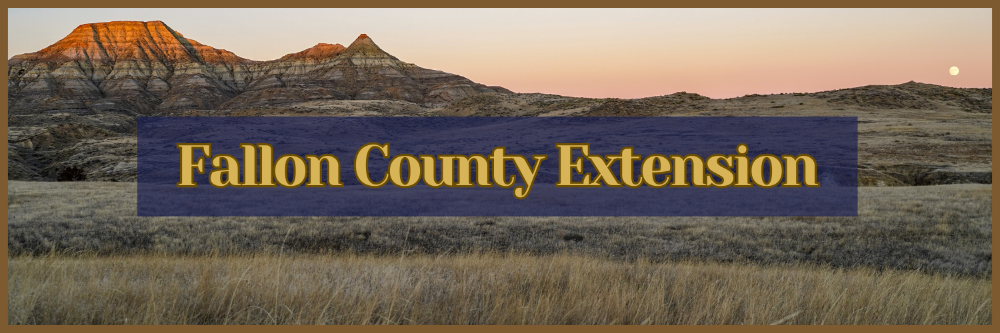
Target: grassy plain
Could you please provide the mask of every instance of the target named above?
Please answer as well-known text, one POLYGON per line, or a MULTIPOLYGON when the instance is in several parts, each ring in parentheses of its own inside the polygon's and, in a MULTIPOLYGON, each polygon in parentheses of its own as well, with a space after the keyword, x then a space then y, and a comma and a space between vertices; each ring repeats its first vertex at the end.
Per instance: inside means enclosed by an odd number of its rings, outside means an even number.
POLYGON ((514 254, 411 255, 393 256, 323 255, 249 255, 231 257, 154 255, 72 258, 24 257, 8 258, 8 312, 10 324, 859 324, 992 324, 991 280, 872 269, 830 269, 814 267, 680 262, 665 263, 612 261, 565 254, 541 256, 514 254))
POLYGON ((137 217, 135 183, 56 183, 10 181, 8 188, 8 324, 614 324, 992 324, 992 194, 990 184, 859 188, 859 217, 658 217, 654 218, 488 217, 337 218, 323 217, 137 217))

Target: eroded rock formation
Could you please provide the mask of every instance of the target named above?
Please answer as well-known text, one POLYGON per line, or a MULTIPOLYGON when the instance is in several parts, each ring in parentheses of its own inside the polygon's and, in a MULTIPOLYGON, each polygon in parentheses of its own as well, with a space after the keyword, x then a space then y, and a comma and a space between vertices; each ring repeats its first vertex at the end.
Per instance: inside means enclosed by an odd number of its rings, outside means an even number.
POLYGON ((41 51, 15 56, 9 60, 8 73, 10 114, 69 112, 74 113, 120 112, 135 115, 149 115, 178 110, 239 109, 270 106, 321 99, 352 100, 398 100, 427 105, 443 104, 481 92, 508 92, 504 88, 483 86, 458 75, 423 68, 402 61, 383 51, 367 35, 362 35, 348 47, 321 43, 309 49, 274 60, 259 62, 242 58, 231 52, 201 44, 173 30, 162 22, 125 22, 82 24, 66 37, 41 51))

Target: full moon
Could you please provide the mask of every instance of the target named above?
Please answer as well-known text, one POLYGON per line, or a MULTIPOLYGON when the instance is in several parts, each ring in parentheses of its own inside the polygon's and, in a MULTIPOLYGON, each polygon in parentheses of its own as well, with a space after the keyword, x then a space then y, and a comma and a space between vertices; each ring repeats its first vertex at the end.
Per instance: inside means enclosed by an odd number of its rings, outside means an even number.
POLYGON ((949 69, 949 73, 954 76, 959 74, 959 68, 954 66, 949 69))

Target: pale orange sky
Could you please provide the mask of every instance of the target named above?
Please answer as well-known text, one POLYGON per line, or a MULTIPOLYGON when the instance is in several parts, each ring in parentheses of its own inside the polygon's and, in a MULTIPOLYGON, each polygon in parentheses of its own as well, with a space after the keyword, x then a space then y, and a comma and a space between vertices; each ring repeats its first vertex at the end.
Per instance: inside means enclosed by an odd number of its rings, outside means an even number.
POLYGON ((325 42, 347 44, 364 32, 389 53, 420 66, 458 74, 484 84, 502 86, 517 92, 537 92, 586 97, 646 97, 685 91, 721 99, 755 93, 810 92, 875 84, 895 84, 914 81, 958 87, 992 87, 992 9, 72 9, 8 9, 8 56, 36 51, 57 41, 79 24, 117 20, 160 20, 193 40, 255 60, 269 60, 325 42), (962 69, 956 77, 947 72, 952 65, 962 69))

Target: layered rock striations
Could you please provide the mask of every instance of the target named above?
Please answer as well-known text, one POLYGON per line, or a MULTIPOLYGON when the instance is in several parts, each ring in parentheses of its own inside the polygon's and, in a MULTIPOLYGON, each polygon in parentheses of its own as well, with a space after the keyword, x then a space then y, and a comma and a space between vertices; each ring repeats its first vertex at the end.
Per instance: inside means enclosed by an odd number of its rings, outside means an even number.
POLYGON ((344 100, 396 100, 412 102, 424 105, 443 105, 478 93, 497 92, 508 93, 506 89, 479 84, 460 76, 439 71, 427 69, 400 60, 382 50, 366 35, 362 34, 346 48, 340 45, 319 44, 302 52, 291 54, 274 61, 258 63, 254 67, 255 79, 245 91, 223 105, 223 109, 246 109, 279 106, 306 101, 329 99, 344 100))
POLYGON ((88 113, 110 111, 134 114, 150 114, 160 110, 193 109, 210 109, 218 106, 239 94, 253 79, 249 67, 253 62, 239 57, 231 52, 210 47, 184 37, 161 22, 112 22, 81 25, 65 38, 38 52, 15 56, 9 60, 8 71, 9 106, 11 114, 39 112, 61 112, 88 113))
POLYGON ((481 92, 508 92, 502 88, 481 85, 460 76, 423 68, 403 62, 382 50, 367 35, 362 35, 348 47, 321 43, 309 49, 274 60, 261 62, 244 59, 226 50, 216 49, 187 38, 158 21, 148 22, 112 22, 81 25, 66 37, 41 51, 15 56, 8 61, 9 107, 11 114, 68 112, 75 113, 118 112, 136 115, 160 114, 165 111, 265 107, 321 99, 354 100, 399 100, 428 105, 447 103, 481 92))

